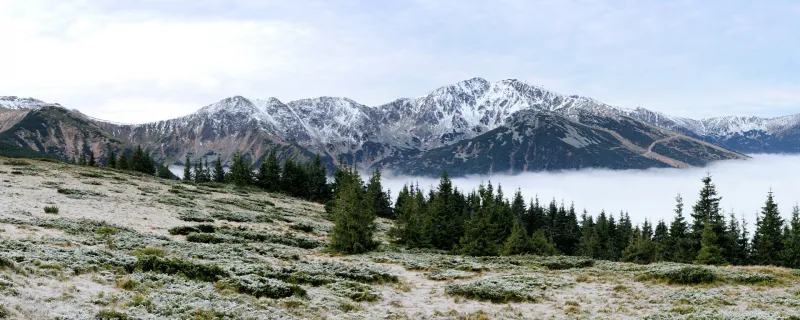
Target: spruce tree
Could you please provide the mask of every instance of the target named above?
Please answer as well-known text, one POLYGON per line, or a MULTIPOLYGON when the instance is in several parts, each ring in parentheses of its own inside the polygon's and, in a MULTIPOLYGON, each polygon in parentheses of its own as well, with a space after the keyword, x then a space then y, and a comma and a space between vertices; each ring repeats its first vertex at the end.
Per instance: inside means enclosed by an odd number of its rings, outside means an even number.
POLYGON ((543 231, 540 230, 533 233, 530 237, 529 242, 530 242, 529 246, 532 251, 529 253, 542 256, 556 255, 560 253, 546 237, 543 231))
POLYGON ((276 150, 273 148, 267 156, 263 187, 268 191, 278 191, 279 189, 281 168, 279 164, 277 159, 276 150))
POLYGON ((508 238, 504 244, 502 253, 505 255, 517 255, 522 254, 529 253, 531 249, 530 246, 530 241, 527 235, 527 232, 524 228, 519 221, 515 220, 513 224, 511 234, 508 238))
POLYGON ((780 256, 783 250, 783 233, 782 235, 783 222, 774 199, 772 191, 769 191, 767 198, 756 225, 756 229, 753 240, 753 260, 754 264, 763 265, 781 265, 780 256))
POLYGON ((684 263, 691 263, 694 259, 696 255, 694 253, 694 238, 690 235, 688 225, 683 215, 683 201, 680 194, 676 196, 675 217, 671 223, 667 245, 670 249, 667 253, 667 260, 670 261, 684 263))
POLYGON ((369 200, 365 197, 361 180, 357 173, 353 170, 348 170, 345 179, 342 180, 337 197, 333 216, 334 224, 330 236, 330 247, 334 250, 345 253, 362 253, 374 249, 378 244, 372 239, 376 226, 374 221, 375 217, 372 211, 372 206, 369 200))
POLYGON ((90 151, 90 153, 87 165, 92 167, 96 167, 97 165, 95 158, 94 153, 93 151, 90 151))
POLYGON ((117 160, 115 152, 112 149, 109 154, 107 163, 106 167, 111 168, 116 168, 117 166, 117 160))
POLYGON ((267 164, 268 154, 265 154, 257 171, 255 178, 256 185, 265 190, 267 190, 270 182, 267 176, 267 164))
POLYGON ((189 181, 193 180, 192 178, 191 169, 192 171, 191 161, 189 156, 187 152, 187 154, 184 163, 183 180, 185 181, 189 181))
POLYGON ((126 154, 124 150, 123 150, 117 162, 117 169, 122 170, 130 170, 129 159, 126 154))
POLYGON ((223 183, 225 182, 225 171, 224 171, 220 157, 218 156, 215 162, 215 164, 213 176, 213 180, 214 182, 223 183))
POLYGON ((370 178, 367 187, 366 196, 370 202, 374 213, 376 217, 379 217, 393 219, 394 215, 391 202, 390 195, 384 191, 381 182, 381 173, 379 169, 376 169, 370 178))
POLYGON ((208 182, 212 181, 212 176, 211 169, 209 166, 207 158, 204 158, 204 171, 203 169, 204 177, 204 182, 208 182))
POLYGON ((730 215, 725 235, 726 241, 730 246, 729 250, 723 250, 723 255, 727 261, 734 265, 744 265, 747 263, 746 248, 746 242, 744 247, 739 241, 742 231, 738 220, 735 216, 733 210, 730 215))
POLYGON ((595 224, 591 215, 589 215, 584 211, 582 217, 581 236, 578 249, 577 254, 583 256, 598 258, 601 250, 600 249, 599 239, 595 230, 596 229, 595 224))
POLYGON ((463 208, 460 194, 455 190, 449 177, 445 170, 441 175, 438 187, 429 200, 430 201, 428 219, 423 224, 425 229, 429 230, 430 235, 428 238, 432 247, 446 250, 450 250, 458 244, 460 237, 463 232, 463 208))
POLYGON ((693 208, 692 219, 693 217, 692 234, 694 238, 694 246, 696 251, 700 249, 702 234, 703 233, 707 222, 712 224, 712 230, 717 237, 715 237, 716 245, 722 248, 725 246, 720 246, 721 238, 724 243, 724 238, 719 237, 724 234, 724 222, 719 207, 721 197, 718 197, 715 185, 712 182, 711 176, 708 175, 702 179, 703 185, 699 195, 700 196, 693 208))
POLYGON ((621 254, 622 257, 622 261, 640 264, 648 264, 654 262, 657 257, 657 246, 651 238, 647 236, 646 232, 640 232, 640 234, 633 239, 621 254))
POLYGON ((782 255, 783 265, 788 268, 800 269, 800 208, 796 204, 792 211, 792 216, 789 224, 788 231, 785 236, 785 241, 782 255))
POLYGON ((78 165, 85 166, 87 165, 87 159, 86 157, 82 152, 79 157, 78 164, 78 165))
POLYGON ((660 220, 655 229, 652 241, 653 240, 656 248, 656 252, 655 261, 665 261, 667 258, 667 252, 672 249, 667 247, 668 239, 669 239, 668 228, 664 220, 660 220))
POLYGON ((737 239, 736 243, 738 254, 740 261, 739 263, 742 265, 749 265, 751 260, 751 244, 748 230, 747 229, 747 223, 743 213, 741 220, 741 228, 739 236, 737 239))
POLYGON ((419 205, 416 201, 414 186, 404 185, 403 189, 399 193, 395 205, 395 209, 397 216, 392 227, 389 232, 389 235, 394 238, 396 243, 404 244, 410 247, 416 246, 419 238, 416 227, 418 226, 417 220, 418 216, 419 205))
POLYGON ((157 168, 157 176, 161 178, 168 179, 172 179, 173 175, 166 165, 162 164, 159 164, 157 168))
POLYGON ((195 161, 194 170, 194 180, 196 183, 200 183, 204 182, 205 174, 203 163, 200 159, 199 159, 195 161))
MULTIPOLYGON (((316 154, 314 159, 308 171, 308 176, 310 189, 310 197, 312 201, 325 202, 331 198, 329 186, 327 182, 327 171, 319 154, 316 154)), ((380 216, 385 215, 386 218, 394 218, 394 214, 392 208, 388 208, 392 212, 387 215, 387 212, 376 212, 376 215, 380 216)), ((389 197, 389 192, 387 192, 385 197, 389 197)))
POLYGON ((716 265, 726 265, 727 263, 722 255, 722 249, 717 244, 717 235, 713 230, 712 222, 708 221, 704 224, 705 226, 701 238, 701 248, 694 262, 695 264, 716 265))
POLYGON ((500 251, 502 243, 496 237, 496 221, 491 220, 495 216, 496 204, 493 189, 490 182, 489 187, 479 186, 478 190, 479 202, 475 211, 470 218, 465 224, 463 237, 461 237, 459 246, 461 254, 475 256, 488 256, 497 255, 500 251))
POLYGON ((235 152, 232 157, 232 163, 230 169, 230 181, 239 186, 248 185, 252 183, 252 169, 249 161, 246 160, 244 156, 241 152, 235 152))
POLYGON ((527 211, 526 218, 524 223, 529 235, 532 235, 534 232, 539 231, 544 229, 545 221, 545 217, 544 208, 540 204, 538 197, 536 197, 534 201, 530 204, 527 211))

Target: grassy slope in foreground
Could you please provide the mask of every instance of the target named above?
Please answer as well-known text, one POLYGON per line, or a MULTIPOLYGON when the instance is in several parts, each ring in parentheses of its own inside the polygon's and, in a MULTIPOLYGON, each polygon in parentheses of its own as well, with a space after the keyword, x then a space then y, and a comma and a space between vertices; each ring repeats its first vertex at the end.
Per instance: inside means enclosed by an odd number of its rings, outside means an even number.
MULTIPOLYGON (((794 315, 800 304, 800 275, 797 270, 769 267, 697 267, 675 264, 636 265, 571 257, 462 257, 439 252, 401 250, 384 244, 381 250, 364 255, 337 256, 323 250, 331 226, 321 205, 255 190, 236 190, 224 185, 192 185, 121 172, 30 160, 23 162, 0 159, 0 315, 13 319, 92 319, 97 318, 164 319, 532 319, 619 318, 684 319, 772 319, 794 315)), ((390 222, 381 219, 379 236, 383 242, 390 222)))

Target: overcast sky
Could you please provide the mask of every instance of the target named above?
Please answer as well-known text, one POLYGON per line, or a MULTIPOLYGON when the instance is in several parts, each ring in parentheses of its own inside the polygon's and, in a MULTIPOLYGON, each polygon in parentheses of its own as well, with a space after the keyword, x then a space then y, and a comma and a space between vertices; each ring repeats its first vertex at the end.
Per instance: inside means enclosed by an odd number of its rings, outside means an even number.
POLYGON ((305 1, 235 0, 70 1, 0 0, 0 95, 29 96, 75 108, 95 117, 122 122, 142 122, 177 117, 234 94, 255 98, 276 97, 284 101, 317 96, 346 96, 366 105, 379 105, 399 97, 420 96, 440 86, 477 76, 492 81, 515 78, 562 93, 589 96, 614 105, 632 108, 640 106, 681 116, 700 117, 740 114, 773 116, 800 112, 800 3, 788 0, 754 1, 719 0, 689 1, 610 0, 606 1, 528 0, 472 1, 459 0, 305 1))

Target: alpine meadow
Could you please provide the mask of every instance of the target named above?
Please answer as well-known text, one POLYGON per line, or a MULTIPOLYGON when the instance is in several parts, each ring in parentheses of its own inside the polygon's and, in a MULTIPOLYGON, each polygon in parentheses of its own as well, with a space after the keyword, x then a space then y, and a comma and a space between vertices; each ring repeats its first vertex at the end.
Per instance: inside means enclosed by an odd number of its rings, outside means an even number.
POLYGON ((299 1, 158 1, 0 0, 0 114, 0 319, 105 320, 363 319, 408 320, 558 319, 741 320, 800 319, 800 70, 795 53, 800 51, 800 7, 796 2, 576 0, 299 1))

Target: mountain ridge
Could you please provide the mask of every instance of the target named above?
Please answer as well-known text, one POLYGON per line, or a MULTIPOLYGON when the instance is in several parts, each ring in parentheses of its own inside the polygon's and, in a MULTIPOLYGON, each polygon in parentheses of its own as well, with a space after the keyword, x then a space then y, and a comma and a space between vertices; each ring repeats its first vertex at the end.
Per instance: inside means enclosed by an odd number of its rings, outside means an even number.
MULTIPOLYGON (((721 158, 741 158, 741 154, 759 150, 770 152, 800 152, 800 115, 771 118, 749 117, 720 117, 697 120, 672 116, 643 108, 629 109, 609 105, 589 97, 561 94, 514 79, 490 82, 482 78, 473 78, 435 89, 422 96, 398 99, 376 106, 367 106, 348 98, 327 96, 283 102, 275 97, 264 99, 250 99, 243 96, 232 96, 207 105, 188 115, 171 119, 139 124, 121 124, 84 116, 112 135, 131 145, 143 144, 164 161, 178 164, 187 154, 193 157, 220 156, 227 160, 234 151, 247 152, 255 163, 268 148, 279 146, 289 149, 285 157, 308 156, 318 151, 331 166, 340 159, 367 168, 389 164, 396 165, 400 160, 422 157, 425 153, 473 139, 498 128, 507 126, 518 112, 544 113, 594 127, 589 136, 604 135, 601 131, 644 137, 652 130, 637 122, 697 140, 679 139, 684 147, 692 146, 698 154, 688 156, 679 152, 682 147, 668 143, 645 149, 654 157, 667 157, 672 166, 703 165, 718 156, 707 152, 706 143, 735 151, 721 158), (666 154, 682 159, 674 159, 666 154)), ((4 126, 3 115, 27 110, 19 108, 0 113, 0 132, 4 126)), ((620 141, 604 145, 619 147, 620 141)))

